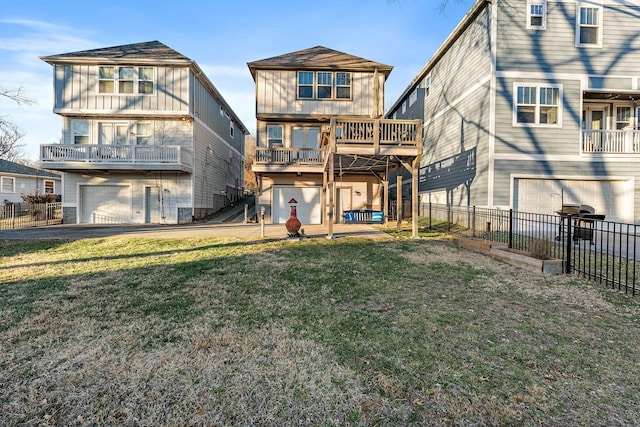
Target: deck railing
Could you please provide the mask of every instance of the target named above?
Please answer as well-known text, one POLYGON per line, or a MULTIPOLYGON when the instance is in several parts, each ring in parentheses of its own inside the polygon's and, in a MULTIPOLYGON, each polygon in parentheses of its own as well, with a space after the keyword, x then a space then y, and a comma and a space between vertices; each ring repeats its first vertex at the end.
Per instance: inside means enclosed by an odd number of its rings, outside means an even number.
POLYGON ((335 136, 337 144, 364 144, 411 147, 412 146, 418 146, 421 142, 421 131, 420 122, 416 120, 368 119, 337 119, 331 123, 335 128, 335 136))
POLYGON ((53 144, 40 146, 40 162, 84 162, 107 163, 133 163, 137 164, 166 163, 185 165, 191 165, 193 158, 192 151, 182 146, 176 145, 100 145, 53 144))
POLYGON ((268 148, 256 147, 256 164, 279 164, 288 165, 292 164, 301 165, 322 165, 324 160, 324 150, 319 148, 292 148, 276 147, 268 148))
POLYGON ((608 153, 615 154, 640 153, 640 130, 630 129, 622 130, 583 130, 582 151, 585 153, 608 153))

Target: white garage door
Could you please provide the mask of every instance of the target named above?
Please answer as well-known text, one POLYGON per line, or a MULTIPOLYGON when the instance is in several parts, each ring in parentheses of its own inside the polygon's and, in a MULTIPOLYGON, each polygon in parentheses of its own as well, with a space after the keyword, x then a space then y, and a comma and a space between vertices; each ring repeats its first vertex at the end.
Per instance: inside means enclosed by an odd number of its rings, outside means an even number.
POLYGON ((131 222, 132 216, 132 206, 129 186, 107 185, 102 186, 81 186, 81 223, 126 223, 131 222))
POLYGON ((288 203, 293 197, 297 202, 297 216, 302 224, 321 224, 321 187, 303 187, 281 186, 277 186, 273 188, 272 211, 272 222, 275 224, 284 224, 290 216, 290 206, 288 203))
POLYGON ((606 215, 605 219, 609 221, 626 222, 633 222, 633 184, 631 180, 610 180, 604 181, 586 180, 515 179, 515 191, 514 200, 516 201, 514 209, 518 211, 546 214, 552 214, 561 209, 562 204, 590 205, 595 209, 595 213, 606 215))

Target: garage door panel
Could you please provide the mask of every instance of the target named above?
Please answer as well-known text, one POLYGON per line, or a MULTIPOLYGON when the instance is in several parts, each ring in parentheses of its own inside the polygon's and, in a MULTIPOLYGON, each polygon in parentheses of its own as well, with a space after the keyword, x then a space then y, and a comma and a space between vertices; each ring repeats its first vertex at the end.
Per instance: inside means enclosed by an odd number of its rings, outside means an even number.
POLYGON ((293 197, 297 202, 297 216, 302 224, 321 224, 321 187, 296 187, 278 186, 273 188, 272 211, 272 222, 275 224, 284 224, 290 215, 290 206, 288 203, 293 197))
POLYGON ((102 185, 98 186, 82 186, 80 191, 81 195, 81 223, 127 223, 131 221, 132 215, 132 206, 130 198, 130 187, 118 185, 102 185))
POLYGON ((631 181, 627 180, 560 180, 538 179, 516 179, 514 187, 516 193, 513 198, 516 202, 514 208, 519 211, 543 214, 553 214, 561 208, 562 204, 569 204, 588 205, 593 207, 596 213, 604 214, 607 220, 623 222, 633 221, 632 215, 633 209, 633 194, 631 181))

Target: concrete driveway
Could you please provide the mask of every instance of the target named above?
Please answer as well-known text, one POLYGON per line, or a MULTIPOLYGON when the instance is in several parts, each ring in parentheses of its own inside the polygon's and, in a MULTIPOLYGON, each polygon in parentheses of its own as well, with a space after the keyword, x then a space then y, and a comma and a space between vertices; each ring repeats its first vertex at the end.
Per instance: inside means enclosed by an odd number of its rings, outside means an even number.
MULTIPOLYGON (((93 238, 188 238, 221 237, 257 240, 262 239, 262 231, 260 224, 226 223, 207 224, 155 225, 146 224, 142 225, 117 225, 75 224, 0 231, 0 240, 49 240, 53 239, 74 240, 93 238)), ((335 224, 334 229, 334 238, 349 237, 362 237, 380 239, 393 237, 370 225, 364 224, 335 224)), ((264 238, 272 239, 287 238, 287 233, 284 225, 264 225, 264 238)), ((328 229, 326 225, 302 225, 305 235, 310 238, 327 237, 328 229)))

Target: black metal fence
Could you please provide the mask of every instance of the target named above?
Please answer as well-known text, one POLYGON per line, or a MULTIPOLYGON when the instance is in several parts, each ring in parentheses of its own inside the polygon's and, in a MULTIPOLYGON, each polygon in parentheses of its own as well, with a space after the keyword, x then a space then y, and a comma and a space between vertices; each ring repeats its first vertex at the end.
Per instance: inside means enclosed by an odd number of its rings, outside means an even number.
POLYGON ((44 203, 40 204, 18 203, 5 203, 0 204, 0 230, 5 230, 44 226, 58 224, 62 224, 62 212, 61 203, 44 203))
POLYGON ((638 239, 639 225, 629 224, 584 218, 578 215, 550 215, 521 212, 510 210, 473 207, 460 207, 428 203, 420 205, 420 215, 427 218, 429 228, 444 228, 453 233, 505 244, 511 249, 522 251, 542 259, 554 258, 563 260, 565 273, 577 274, 623 292, 636 295, 637 279, 636 272, 640 258, 638 239))

